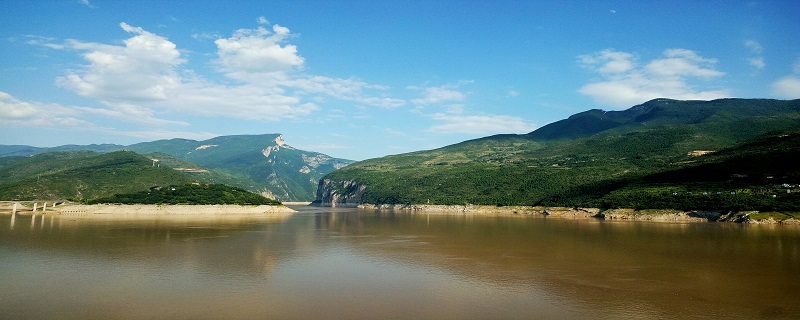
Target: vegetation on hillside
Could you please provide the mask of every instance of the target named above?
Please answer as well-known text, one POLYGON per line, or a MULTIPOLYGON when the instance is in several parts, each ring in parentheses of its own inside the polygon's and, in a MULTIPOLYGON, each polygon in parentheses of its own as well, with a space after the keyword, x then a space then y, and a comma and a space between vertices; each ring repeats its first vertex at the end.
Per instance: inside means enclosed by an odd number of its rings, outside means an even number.
POLYGON ((439 149, 391 156, 359 162, 325 176, 336 189, 337 181, 353 181, 366 187, 362 203, 378 203, 521 205, 701 209, 760 210, 800 210, 800 198, 791 186, 800 183, 796 162, 800 157, 799 135, 796 131, 800 126, 800 101, 726 99, 711 101, 681 101, 657 99, 624 111, 606 112, 592 110, 544 127, 527 135, 501 135, 468 141, 439 149), (716 151, 711 153, 693 151, 716 151))
POLYGON ((332 171, 353 161, 333 158, 323 154, 295 149, 281 142, 278 146, 279 134, 264 134, 262 135, 240 135, 222 136, 202 141, 183 139, 160 140, 135 144, 127 146, 109 144, 93 145, 69 145, 47 148, 13 145, 0 145, 0 167, 28 156, 46 153, 70 151, 92 151, 100 153, 128 150, 160 160, 160 164, 173 168, 193 168, 201 170, 182 171, 187 177, 183 180, 235 186, 257 193, 270 193, 279 199, 287 201, 309 201, 313 199, 319 178, 332 171))
POLYGON ((75 152, 57 152, 40 154, 8 161, 0 166, 0 199, 9 200, 65 199, 82 200, 147 189, 155 185, 181 184, 192 182, 187 176, 170 168, 154 166, 150 159, 129 151, 123 151, 101 154, 88 151, 77 151, 75 152))
POLYGON ((244 189, 217 184, 187 184, 185 185, 172 185, 165 187, 152 187, 148 190, 130 193, 121 194, 89 200, 87 203, 92 204, 103 203, 126 204, 174 204, 207 205, 235 204, 240 205, 279 205, 282 203, 250 192, 244 189))
POLYGON ((239 135, 223 136, 201 141, 182 139, 161 140, 136 144, 128 146, 129 149, 143 154, 159 153, 167 155, 168 161, 181 160, 209 170, 206 174, 189 173, 192 178, 209 183, 223 183, 240 187, 255 192, 270 192, 278 199, 286 201, 309 201, 313 199, 318 180, 328 173, 353 161, 333 158, 323 154, 295 149, 287 145, 277 145, 276 140, 281 136, 277 134, 266 134, 264 135, 239 135))
POLYGON ((697 209, 779 211, 800 211, 800 168, 797 164, 800 159, 800 132, 794 132, 769 135, 739 146, 704 155, 695 161, 687 160, 682 163, 672 164, 676 169, 667 170, 628 181, 621 187, 613 190, 594 202, 595 206, 608 207, 697 209))

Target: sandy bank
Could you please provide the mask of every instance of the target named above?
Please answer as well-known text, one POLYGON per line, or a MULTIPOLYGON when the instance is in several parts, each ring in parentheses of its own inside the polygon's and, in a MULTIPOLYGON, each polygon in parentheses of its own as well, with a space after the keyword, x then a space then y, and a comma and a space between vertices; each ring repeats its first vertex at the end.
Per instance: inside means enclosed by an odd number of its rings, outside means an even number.
POLYGON ((181 215, 214 214, 220 215, 231 214, 289 214, 296 211, 284 206, 271 206, 267 205, 253 206, 231 205, 131 205, 102 204, 98 205, 65 205, 51 209, 52 213, 65 214, 85 213, 88 214, 139 214, 162 215, 181 215))
POLYGON ((510 206, 503 207, 480 205, 381 205, 361 204, 357 208, 370 209, 416 211, 428 213, 454 214, 495 215, 517 214, 551 218, 578 219, 594 219, 616 221, 645 221, 683 223, 696 222, 733 222, 737 223, 793 225, 800 226, 800 220, 793 218, 778 220, 772 218, 760 219, 753 219, 750 215, 757 215, 757 211, 732 212, 724 211, 686 211, 663 209, 656 210, 610 209, 589 208, 510 206))

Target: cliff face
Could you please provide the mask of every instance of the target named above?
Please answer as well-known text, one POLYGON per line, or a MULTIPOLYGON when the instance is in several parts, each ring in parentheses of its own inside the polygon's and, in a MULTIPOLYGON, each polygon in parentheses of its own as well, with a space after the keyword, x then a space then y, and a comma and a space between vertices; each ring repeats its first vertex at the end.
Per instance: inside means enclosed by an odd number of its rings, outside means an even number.
POLYGON ((312 203, 312 205, 328 207, 355 207, 361 204, 365 190, 366 190, 367 185, 359 184, 353 180, 345 181, 332 181, 328 179, 320 179, 316 194, 316 198, 312 203))

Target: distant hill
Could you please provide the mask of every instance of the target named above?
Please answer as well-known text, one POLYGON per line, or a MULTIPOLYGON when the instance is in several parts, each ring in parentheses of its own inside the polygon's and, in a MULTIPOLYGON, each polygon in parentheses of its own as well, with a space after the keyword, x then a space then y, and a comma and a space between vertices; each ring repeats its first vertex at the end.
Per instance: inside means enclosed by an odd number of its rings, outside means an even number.
POLYGON ((243 189, 220 184, 187 184, 185 185, 176 185, 153 187, 147 190, 123 194, 116 194, 111 196, 98 198, 87 201, 88 204, 114 203, 125 204, 137 204, 210 205, 235 204, 240 205, 278 205, 282 203, 250 192, 243 189))
POLYGON ((285 143, 281 134, 266 134, 264 135, 245 135, 223 136, 203 141, 180 139, 161 140, 125 146, 112 144, 70 145, 48 148, 13 145, 0 145, 0 170, 8 161, 14 161, 15 157, 24 157, 52 152, 73 151, 90 151, 100 153, 129 150, 157 160, 156 164, 171 168, 185 175, 184 180, 224 184, 238 187, 282 201, 309 201, 313 200, 319 178, 332 171, 354 162, 349 160, 333 158, 324 154, 296 149, 285 143))
POLYGON ((776 117, 797 113, 797 102, 765 99, 721 99, 709 101, 682 101, 662 98, 649 101, 622 111, 604 111, 595 109, 573 115, 568 118, 544 126, 526 135, 530 139, 541 140, 573 139, 587 137, 603 132, 613 131, 618 133, 635 131, 650 127, 669 125, 713 126, 702 130, 709 133, 739 139, 765 133, 759 126, 755 128, 743 128, 738 124, 757 124, 767 121, 771 126, 786 127, 795 122, 789 118, 781 125, 776 117), (743 132, 739 134, 741 130, 754 130, 757 132, 743 132))
POLYGON ((156 186, 163 186, 175 184, 183 184, 192 182, 187 176, 170 168, 153 166, 152 161, 148 158, 130 151, 120 151, 102 154, 89 151, 75 151, 71 152, 56 152, 39 154, 27 157, 4 158, 0 167, 0 200, 38 200, 89 199, 143 190, 156 186))
MULTIPOLYGON (((694 193, 714 185, 714 192, 767 193, 783 191, 772 204, 791 204, 787 191, 775 186, 798 184, 795 167, 768 163, 786 163, 798 155, 778 151, 783 148, 796 151, 797 145, 773 137, 800 138, 800 100, 724 99, 709 101, 686 101, 656 99, 623 111, 590 110, 550 124, 525 135, 499 135, 467 141, 438 149, 390 156, 358 162, 329 174, 320 181, 315 202, 324 205, 368 203, 449 204, 578 206, 621 206, 620 200, 660 190, 659 197, 669 188, 694 193), (727 168, 719 175, 746 175, 757 178, 731 184, 719 177, 713 180, 708 176, 690 182, 671 179, 700 171, 707 172, 709 168, 727 168), (739 174, 737 168, 749 161, 771 167, 773 180, 766 180, 766 171, 739 174), (748 155, 742 158, 720 156, 732 154, 748 155), (774 148, 752 148, 760 144, 774 148)), ((641 206, 656 205, 642 195, 639 202, 624 204, 641 206)))
MULTIPOLYGON (((210 177, 206 180, 238 186, 253 191, 259 192, 271 198, 283 201, 312 201, 319 178, 332 171, 352 163, 350 160, 338 159, 320 153, 298 150, 286 144, 281 134, 268 134, 266 135, 244 135, 224 136, 202 141, 180 139, 162 140, 131 145, 125 148, 142 154, 161 153, 196 164, 217 174, 216 178, 210 177)), ((193 176, 202 176, 205 174, 189 173, 193 176)))

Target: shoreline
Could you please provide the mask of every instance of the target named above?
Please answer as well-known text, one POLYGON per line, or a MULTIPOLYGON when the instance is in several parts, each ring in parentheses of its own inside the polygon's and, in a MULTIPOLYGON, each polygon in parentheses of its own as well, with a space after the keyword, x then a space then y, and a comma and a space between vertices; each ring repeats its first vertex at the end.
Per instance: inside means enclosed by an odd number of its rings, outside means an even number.
MULTIPOLYGON (((40 207, 35 211, 31 208, 17 203, 16 214, 29 215, 50 215, 87 216, 118 216, 133 217, 140 216, 144 217, 161 216, 186 217, 215 216, 246 216, 250 217, 261 216, 282 216, 298 212, 285 206, 257 205, 160 205, 138 204, 97 204, 93 205, 75 204, 62 204, 44 208, 40 207)), ((1 209, 3 214, 13 214, 13 202, 4 202, 1 209)))
POLYGON ((639 210, 622 208, 610 209, 532 206, 507 206, 501 207, 485 205, 412 205, 398 204, 394 205, 386 204, 377 205, 369 204, 360 204, 352 207, 363 209, 390 210, 446 214, 499 215, 525 215, 546 218, 581 220, 628 221, 662 222, 675 223, 698 223, 721 222, 749 224, 767 224, 800 226, 800 219, 795 215, 789 215, 791 218, 777 220, 770 216, 763 218, 753 218, 763 213, 756 211, 742 211, 738 212, 728 211, 702 210, 686 211, 670 209, 647 209, 639 210))

